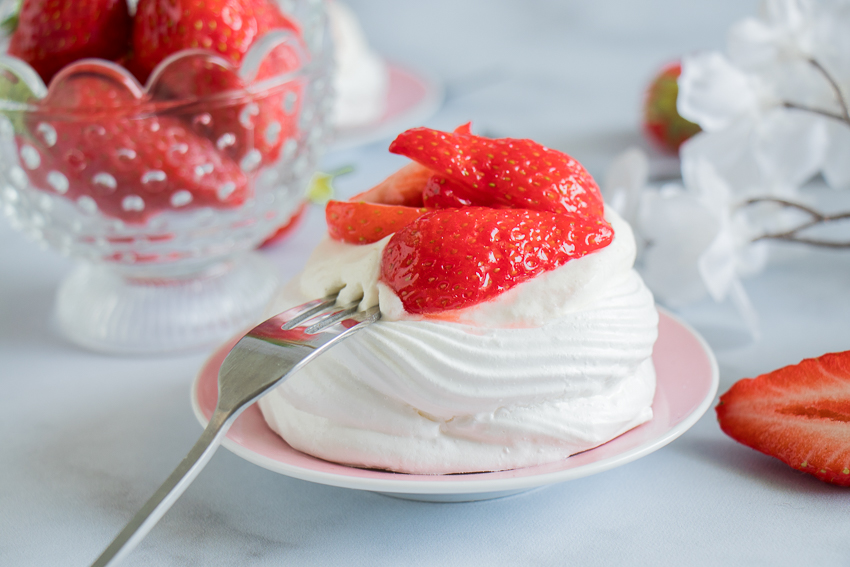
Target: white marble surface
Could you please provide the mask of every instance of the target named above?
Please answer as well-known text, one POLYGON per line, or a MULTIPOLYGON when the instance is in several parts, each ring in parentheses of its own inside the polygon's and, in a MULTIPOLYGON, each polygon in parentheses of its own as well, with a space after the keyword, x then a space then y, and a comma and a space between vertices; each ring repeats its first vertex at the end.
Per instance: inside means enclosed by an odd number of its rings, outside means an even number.
MULTIPOLYGON (((125 564, 129 566, 290 565, 768 565, 846 565, 850 556, 846 490, 824 484, 733 442, 721 433, 711 410, 692 430, 667 447, 626 467, 503 500, 465 504, 425 504, 308 483, 276 475, 222 450, 125 564)), ((72 264, 31 244, 0 220, 0 566, 88 565, 180 460, 201 431, 190 410, 189 385, 207 353, 157 358, 121 358, 91 354, 68 344, 50 330, 49 317, 55 288, 72 264)), ((721 46, 729 22, 756 9, 753 1, 604 0, 595 2, 571 0, 398 2, 390 0, 352 1, 377 49, 443 79, 449 89, 446 104, 429 125, 447 129, 471 118, 480 129, 496 134, 535 138, 583 158, 597 174, 611 155, 634 140, 642 86, 658 65, 690 49, 721 46)), ((704 303, 681 313, 704 334, 718 353, 722 393, 736 380, 829 351, 850 349, 850 253, 805 251, 781 248, 764 273, 745 283, 763 320, 763 339, 752 343, 729 307, 704 303)), ((337 181, 343 195, 358 191, 392 171, 401 161, 385 152, 387 142, 326 156, 325 168, 354 163, 358 172, 337 181)), ((285 276, 296 271, 323 229, 321 211, 313 210, 297 235, 267 253, 285 276)))

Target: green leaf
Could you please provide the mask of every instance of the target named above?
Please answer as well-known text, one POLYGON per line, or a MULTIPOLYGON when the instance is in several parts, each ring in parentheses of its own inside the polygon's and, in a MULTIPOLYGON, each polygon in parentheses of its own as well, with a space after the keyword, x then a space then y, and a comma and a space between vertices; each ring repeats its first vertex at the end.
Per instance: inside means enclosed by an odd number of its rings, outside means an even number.
POLYGON ((346 166, 329 173, 317 172, 313 175, 308 186, 306 194, 308 199, 315 204, 323 205, 333 198, 335 191, 333 186, 333 182, 336 177, 355 171, 352 166, 346 166))

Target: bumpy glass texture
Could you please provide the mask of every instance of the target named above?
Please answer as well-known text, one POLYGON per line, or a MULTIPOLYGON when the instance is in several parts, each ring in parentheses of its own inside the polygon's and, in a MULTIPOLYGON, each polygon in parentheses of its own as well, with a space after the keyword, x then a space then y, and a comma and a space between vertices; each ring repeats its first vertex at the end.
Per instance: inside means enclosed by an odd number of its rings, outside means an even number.
POLYGON ((289 2, 286 7, 302 26, 301 36, 285 31, 273 31, 256 41, 238 69, 211 52, 184 49, 161 63, 143 87, 121 66, 101 60, 84 60, 68 66, 53 78, 48 88, 27 64, 10 56, 0 56, 0 205, 16 227, 64 253, 95 262, 111 263, 123 272, 146 275, 165 271, 184 271, 252 248, 290 219, 303 199, 304 190, 326 138, 331 95, 321 2, 289 2), (275 73, 282 60, 291 71, 275 73))
MULTIPOLYGON (((0 207, 12 224, 40 242, 83 261, 59 288, 55 313, 59 329, 73 342, 96 350, 135 353, 176 351, 214 344, 257 321, 278 284, 275 268, 250 251, 291 219, 303 203, 305 190, 328 133, 328 122, 332 101, 329 51, 322 0, 278 0, 282 10, 298 24, 300 33, 274 29, 255 41, 238 67, 211 52, 196 49, 179 51, 159 63, 144 86, 119 64, 93 59, 77 61, 58 72, 46 86, 30 65, 12 56, 0 55, 0 207)), ((1 0, 0 17, 7 16, 17 7, 17 0, 1 0)))

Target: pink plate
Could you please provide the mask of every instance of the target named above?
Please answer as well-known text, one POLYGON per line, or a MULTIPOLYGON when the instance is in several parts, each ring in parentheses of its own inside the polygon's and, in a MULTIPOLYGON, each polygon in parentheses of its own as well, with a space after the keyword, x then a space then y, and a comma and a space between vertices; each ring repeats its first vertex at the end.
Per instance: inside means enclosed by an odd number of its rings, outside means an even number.
POLYGON ((437 110, 442 102, 443 92, 442 86, 435 80, 392 63, 387 63, 389 76, 389 80, 386 109, 381 117, 370 123, 359 126, 339 129, 336 133, 330 148, 336 150, 367 144, 385 138, 390 138, 411 127, 419 126, 437 110))
MULTIPOLYGON (((501 497, 538 487, 598 473, 630 462, 665 446, 689 429, 705 412, 713 400, 718 387, 718 373, 716 361, 708 345, 692 328, 666 311, 660 310, 659 336, 653 356, 657 374, 657 387, 653 405, 654 416, 652 420, 599 447, 551 464, 501 472, 449 475, 412 475, 354 468, 317 459, 293 449, 268 427, 256 405, 249 407, 236 421, 223 442, 224 447, 251 462, 284 475, 326 485, 373 491, 404 498, 433 501, 469 501, 501 497)), ((217 372, 235 340, 214 353, 201 370, 193 386, 192 398, 194 411, 199 421, 205 426, 217 402, 217 372)))

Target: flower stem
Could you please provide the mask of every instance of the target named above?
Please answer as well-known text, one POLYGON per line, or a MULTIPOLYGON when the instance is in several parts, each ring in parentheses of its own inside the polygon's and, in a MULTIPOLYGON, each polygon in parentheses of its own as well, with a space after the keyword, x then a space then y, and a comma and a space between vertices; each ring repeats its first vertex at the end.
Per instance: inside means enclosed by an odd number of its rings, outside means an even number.
POLYGON ((850 124, 850 112, 847 101, 844 97, 839 85, 832 75, 826 70, 820 62, 813 58, 811 58, 807 61, 821 73, 829 83, 835 94, 837 101, 841 107, 843 120, 849 124, 850 124))
POLYGON ((786 208, 796 209, 812 217, 807 221, 789 230, 783 232, 767 233, 754 238, 752 242, 764 240, 778 240, 831 248, 850 248, 850 241, 833 241, 801 236, 800 232, 816 226, 838 221, 850 219, 850 211, 829 215, 825 214, 805 205, 779 198, 767 197, 749 199, 741 205, 747 206, 759 203, 774 203, 786 208))
POLYGON ((821 115, 850 125, 850 120, 848 120, 841 114, 836 113, 791 102, 784 102, 783 105, 786 108, 799 110, 821 115))
POLYGON ((827 71, 823 65, 814 58, 805 60, 811 65, 825 78, 831 87, 842 112, 838 113, 827 110, 811 107, 793 102, 787 101, 783 103, 784 108, 795 109, 821 115, 836 120, 841 121, 850 127, 850 108, 838 84, 832 75, 827 71))

